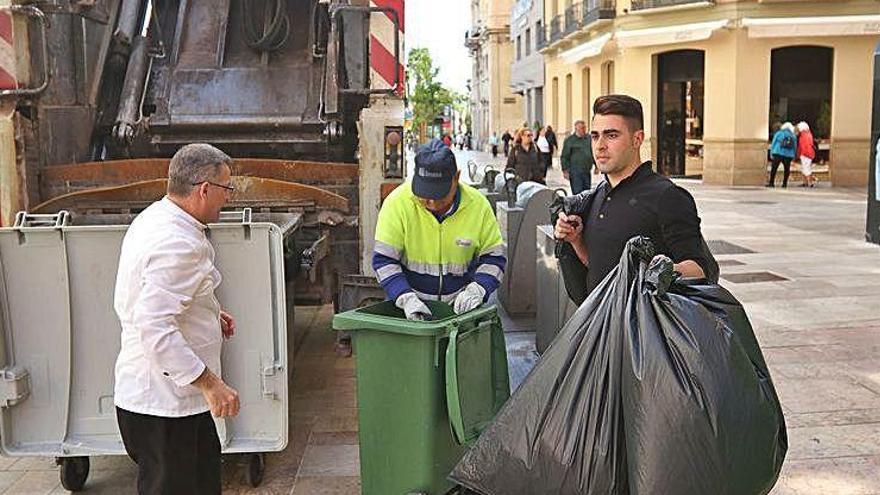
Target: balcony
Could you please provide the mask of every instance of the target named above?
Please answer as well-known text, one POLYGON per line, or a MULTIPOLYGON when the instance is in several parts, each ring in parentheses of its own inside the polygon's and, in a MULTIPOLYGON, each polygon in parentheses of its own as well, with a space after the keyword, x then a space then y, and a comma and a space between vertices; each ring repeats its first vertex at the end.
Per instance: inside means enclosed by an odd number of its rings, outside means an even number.
POLYGON ((706 6, 715 4, 714 0, 632 0, 631 11, 636 12, 657 9, 672 9, 682 7, 703 5, 706 6))
POLYGON ((550 35, 550 42, 552 43, 558 41, 564 37, 563 29, 564 19, 563 15, 558 15, 551 20, 549 29, 550 35))
POLYGON ((575 3, 566 9, 564 13, 553 18, 549 26, 549 37, 538 41, 538 49, 542 48, 561 40, 602 19, 613 19, 616 15, 616 0, 588 0, 575 3))
POLYGON ((465 33, 465 47, 471 50, 476 50, 479 46, 481 42, 481 37, 484 30, 480 27, 476 27, 466 32, 465 33))
POLYGON ((585 4, 583 10, 583 26, 587 26, 599 20, 608 19, 614 19, 616 15, 616 0, 588 0, 585 4))
POLYGON ((563 36, 566 36, 579 30, 582 25, 583 19, 582 11, 583 4, 579 2, 572 5, 565 10, 565 19, 563 32, 563 36))

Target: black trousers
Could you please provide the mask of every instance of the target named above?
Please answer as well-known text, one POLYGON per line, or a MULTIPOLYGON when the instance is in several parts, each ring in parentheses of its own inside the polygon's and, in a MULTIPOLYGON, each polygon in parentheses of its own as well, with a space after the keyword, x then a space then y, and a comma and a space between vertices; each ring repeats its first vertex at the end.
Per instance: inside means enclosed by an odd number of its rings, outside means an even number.
POLYGON ((209 412, 191 416, 177 418, 161 417, 135 413, 117 408, 117 421, 127 453, 138 466, 137 488, 140 495, 213 495, 221 493, 221 482, 220 445, 215 425, 209 412))
POLYGON ((544 173, 546 177, 546 174, 552 166, 552 153, 548 152, 546 153, 541 151, 540 155, 543 162, 544 168, 544 173))
POLYGON ((785 157, 774 154, 770 156, 772 161, 770 176, 768 185, 773 186, 775 181, 775 177, 780 164, 781 163, 784 168, 784 172, 782 186, 783 188, 787 187, 787 183, 790 175, 790 170, 792 158, 785 157))

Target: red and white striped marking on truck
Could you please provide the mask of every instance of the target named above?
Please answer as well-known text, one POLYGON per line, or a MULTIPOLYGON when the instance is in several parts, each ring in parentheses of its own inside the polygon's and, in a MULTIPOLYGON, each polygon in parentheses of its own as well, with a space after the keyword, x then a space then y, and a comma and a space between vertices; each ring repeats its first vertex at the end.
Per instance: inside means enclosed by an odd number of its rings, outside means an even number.
POLYGON ((371 0, 371 6, 381 8, 389 8, 395 11, 399 20, 400 58, 400 64, 395 58, 394 52, 395 34, 395 28, 392 15, 389 11, 382 14, 374 14, 370 22, 371 36, 370 44, 371 76, 371 88, 376 89, 387 89, 394 86, 396 73, 400 83, 396 90, 401 96, 404 92, 404 67, 402 63, 403 59, 403 40, 405 31, 404 0, 371 0))
POLYGON ((7 9, 0 9, 0 89, 12 89, 17 88, 15 51, 13 45, 13 20, 11 11, 7 9))

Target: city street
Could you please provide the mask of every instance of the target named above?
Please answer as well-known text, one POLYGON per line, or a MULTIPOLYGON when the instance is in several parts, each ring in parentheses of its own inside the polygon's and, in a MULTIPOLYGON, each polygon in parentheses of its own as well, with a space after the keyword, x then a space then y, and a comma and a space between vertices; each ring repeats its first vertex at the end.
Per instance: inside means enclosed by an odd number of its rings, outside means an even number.
POLYGON ((606 495, 623 490, 645 495, 880 495, 880 244, 880 196, 880 0, 451 0, 262 0, 258 1, 0 0, 0 221, 0 495, 76 493, 107 495, 218 490, 225 494, 347 495, 494 495, 606 495), (571 183, 560 167, 562 154, 573 167, 600 162, 611 178, 575 167, 571 183), (725 291, 741 302, 767 365, 761 362, 740 310, 725 291), (608 185, 576 206, 566 195, 608 185), (665 254, 646 272, 640 259, 665 254))
MULTIPOLYGON (((783 473, 773 495, 880 495, 880 359, 880 262, 880 248, 864 242, 865 193, 859 190, 820 188, 814 190, 710 187, 689 180, 681 184, 693 193, 702 217, 704 233, 715 251, 722 269, 722 283, 744 303, 761 343, 786 414, 790 445, 783 473)), ((228 457, 224 470, 225 493, 359 494, 354 359, 337 358, 333 352, 333 334, 329 329, 332 307, 299 309, 296 324, 303 342, 293 359, 294 369, 290 443, 284 452, 267 455, 267 474, 260 489, 245 488, 242 469, 234 457, 228 457)), ((38 494, 63 492, 52 458, 1 458, 0 463, 0 494, 38 494)), ((92 471, 86 486, 87 493, 106 494, 135 493, 135 469, 125 457, 92 459, 92 471)), ((457 152, 460 167, 472 159, 481 165, 494 161, 485 153, 457 152)), ((562 185, 560 171, 552 171, 551 185, 562 185)), ((523 334, 508 334, 511 339, 523 334)))

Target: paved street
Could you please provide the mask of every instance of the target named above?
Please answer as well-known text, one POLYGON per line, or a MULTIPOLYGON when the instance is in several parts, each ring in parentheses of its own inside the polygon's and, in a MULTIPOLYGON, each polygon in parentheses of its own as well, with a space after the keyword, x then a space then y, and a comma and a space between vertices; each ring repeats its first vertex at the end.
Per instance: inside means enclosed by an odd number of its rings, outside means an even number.
MULTIPOLYGON (((732 188, 702 186, 696 182, 681 182, 694 194, 703 220, 704 234, 717 251, 724 284, 744 303, 761 343, 783 404, 789 429, 790 447, 782 477, 773 495, 880 495, 880 332, 880 248, 864 242, 865 193, 861 190, 732 188)), ((266 478, 259 490, 244 489, 241 469, 231 457, 224 468, 225 493, 359 494, 354 371, 354 360, 336 358, 332 351, 333 334, 328 330, 333 308, 302 308, 296 316, 297 331, 303 342, 294 358, 295 373, 290 442, 286 451, 268 456, 266 478)), ((0 493, 9 494, 62 492, 52 459, 0 459, 0 493)), ((134 493, 135 471, 126 458, 98 458, 92 460, 92 473, 86 486, 87 493, 114 494, 134 493)), ((481 165, 493 161, 485 153, 458 153, 461 167, 471 158, 481 165)), ((549 181, 552 186, 561 185, 561 172, 552 170, 549 181)))

